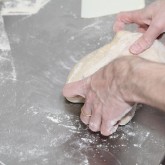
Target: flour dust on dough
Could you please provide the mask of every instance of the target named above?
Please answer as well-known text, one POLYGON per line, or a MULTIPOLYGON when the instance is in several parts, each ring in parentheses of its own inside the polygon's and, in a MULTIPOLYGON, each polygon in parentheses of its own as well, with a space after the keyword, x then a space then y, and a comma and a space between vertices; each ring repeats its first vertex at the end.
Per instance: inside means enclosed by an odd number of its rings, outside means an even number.
MULTIPOLYGON (((87 77, 91 75, 101 68, 106 65, 113 60, 119 57, 132 55, 129 51, 129 47, 143 34, 139 33, 133 33, 126 31, 121 31, 117 33, 112 42, 87 55, 82 58, 74 67, 71 71, 68 77, 68 79, 66 83, 69 83, 77 81, 87 77)), ((148 60, 161 63, 165 63, 165 47, 162 43, 157 40, 155 40, 155 41, 151 47, 139 55, 141 57, 148 60)), ((122 119, 120 122, 120 125, 124 125, 128 123, 133 117, 135 113, 136 107, 136 103, 132 108, 130 112, 124 117, 122 119)), ((84 98, 83 98, 79 96, 75 96, 77 97, 69 98, 65 98, 69 101, 75 103, 80 103, 84 102, 84 98)))

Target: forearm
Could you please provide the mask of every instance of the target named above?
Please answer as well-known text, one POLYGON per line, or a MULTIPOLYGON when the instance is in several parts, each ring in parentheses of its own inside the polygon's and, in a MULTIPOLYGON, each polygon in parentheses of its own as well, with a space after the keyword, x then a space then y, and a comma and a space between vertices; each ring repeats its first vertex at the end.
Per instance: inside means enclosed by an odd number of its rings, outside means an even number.
POLYGON ((130 77, 126 80, 129 80, 126 82, 128 87, 128 91, 124 93, 128 94, 128 95, 124 97, 131 96, 127 98, 129 101, 133 101, 135 102, 142 103, 161 109, 165 111, 165 65, 163 64, 155 63, 144 60, 143 62, 136 65, 132 66, 132 76, 127 76, 130 77))

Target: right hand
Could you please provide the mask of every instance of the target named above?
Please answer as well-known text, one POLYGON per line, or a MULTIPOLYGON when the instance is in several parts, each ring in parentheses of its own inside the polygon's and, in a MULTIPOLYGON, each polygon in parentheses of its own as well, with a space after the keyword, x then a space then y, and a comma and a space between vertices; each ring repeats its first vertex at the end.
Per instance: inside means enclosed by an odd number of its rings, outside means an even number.
POLYGON ((127 24, 135 23, 136 24, 139 26, 139 31, 143 33, 144 33, 130 48, 130 52, 134 54, 138 54, 149 48, 153 43, 155 39, 157 39, 161 34, 165 32, 165 0, 157 0, 148 6, 143 9, 139 10, 131 11, 127 12, 123 12, 119 13, 114 24, 114 31, 116 32, 124 29, 124 26, 127 24))
POLYGON ((142 68, 146 66, 145 60, 138 57, 132 56, 124 56, 126 57, 121 57, 111 62, 107 65, 102 68, 89 77, 79 81, 70 83, 65 85, 63 91, 63 96, 71 98, 69 97, 81 96, 85 99, 85 103, 82 109, 80 117, 83 123, 89 126, 90 129, 95 132, 100 131, 102 135, 108 136, 114 132, 115 132, 118 127, 120 121, 131 109, 133 103, 137 101, 132 98, 136 98, 133 91, 134 89, 134 85, 132 82, 133 79, 136 83, 139 76, 134 76, 134 71, 135 71, 134 67, 138 68, 139 64, 142 68))

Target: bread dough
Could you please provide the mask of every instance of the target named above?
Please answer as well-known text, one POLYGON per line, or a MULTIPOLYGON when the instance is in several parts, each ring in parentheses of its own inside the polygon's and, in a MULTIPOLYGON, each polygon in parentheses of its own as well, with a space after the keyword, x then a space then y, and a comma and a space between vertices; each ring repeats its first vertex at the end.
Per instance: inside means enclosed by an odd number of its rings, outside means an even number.
MULTIPOLYGON (((140 33, 133 33, 125 31, 121 31, 117 33, 112 42, 87 55, 82 58, 74 67, 71 71, 68 77, 67 83, 75 82, 91 75, 101 68, 102 67, 106 65, 113 60, 119 57, 129 55, 133 55, 129 52, 129 48, 135 40, 136 41, 142 34, 140 33)), ((157 40, 155 40, 155 41, 151 47, 139 55, 140 57, 153 61, 161 63, 165 63, 165 47, 162 43, 157 40)), ((120 121, 120 125, 124 125, 126 124, 131 120, 135 113, 136 108, 136 104, 135 104, 130 112, 120 121)), ((84 102, 84 98, 77 96, 78 97, 70 98, 65 98, 69 101, 75 103, 80 103, 84 102)))

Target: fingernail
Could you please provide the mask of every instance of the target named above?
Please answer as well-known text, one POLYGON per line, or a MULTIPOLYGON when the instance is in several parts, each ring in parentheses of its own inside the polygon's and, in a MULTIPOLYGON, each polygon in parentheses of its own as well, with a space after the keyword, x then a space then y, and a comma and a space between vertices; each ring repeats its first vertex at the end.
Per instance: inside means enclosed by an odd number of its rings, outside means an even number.
POLYGON ((132 46, 131 45, 130 52, 134 54, 139 54, 141 51, 141 46, 140 48, 139 44, 136 44, 132 46))
POLYGON ((108 128, 103 130, 101 130, 101 134, 105 136, 109 136, 111 133, 112 127, 108 128))
POLYGON ((98 130, 98 126, 95 124, 90 122, 89 127, 93 132, 97 132, 98 130))
POLYGON ((115 131, 116 133, 117 127, 117 126, 116 126, 111 129, 111 133, 112 135, 115 131))
POLYGON ((85 117, 80 116, 82 122, 86 125, 90 124, 89 123, 89 119, 87 118, 83 118, 85 117))
POLYGON ((116 123, 116 121, 114 120, 113 121, 112 119, 111 124, 113 127, 116 123))

